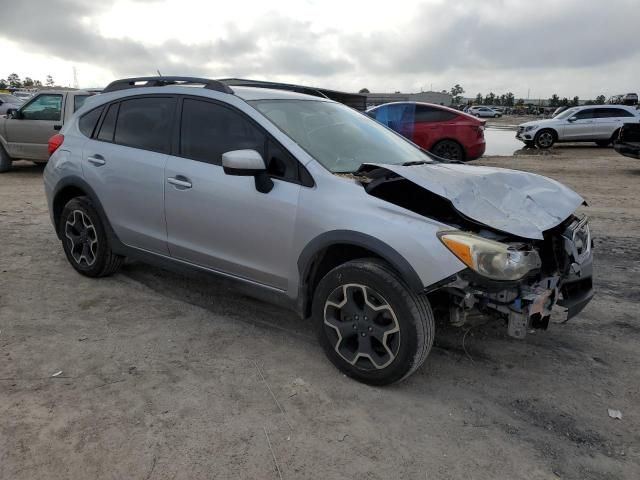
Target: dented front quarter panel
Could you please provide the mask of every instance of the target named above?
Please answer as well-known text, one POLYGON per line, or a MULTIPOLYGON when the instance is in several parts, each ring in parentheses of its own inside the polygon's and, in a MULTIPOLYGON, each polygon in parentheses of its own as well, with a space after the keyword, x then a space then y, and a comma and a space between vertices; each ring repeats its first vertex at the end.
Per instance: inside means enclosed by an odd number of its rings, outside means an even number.
POLYGON ((424 188, 437 195, 449 200, 457 211, 468 218, 500 231, 528 239, 543 239, 543 232, 558 225, 572 214, 584 201, 582 197, 572 190, 556 181, 539 175, 508 169, 447 163, 428 164, 407 166, 395 165, 378 165, 424 188))
MULTIPOLYGON (((325 173, 318 165, 310 164, 308 167, 316 182, 316 187, 301 189, 298 207, 296 232, 292 248, 298 257, 307 245, 317 237, 327 232, 336 231, 352 231, 378 239, 401 255, 415 271, 424 287, 437 283, 467 268, 438 240, 437 231, 451 227, 369 195, 358 180, 325 173), (330 189, 331 195, 325 194, 330 189)), ((290 285, 290 291, 293 295, 298 285, 290 285)))

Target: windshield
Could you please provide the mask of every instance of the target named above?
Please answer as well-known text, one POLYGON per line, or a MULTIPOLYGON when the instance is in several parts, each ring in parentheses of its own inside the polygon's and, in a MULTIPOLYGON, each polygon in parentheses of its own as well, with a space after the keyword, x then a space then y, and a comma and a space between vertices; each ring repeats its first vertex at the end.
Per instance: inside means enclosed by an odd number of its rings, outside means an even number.
POLYGON ((560 119, 568 118, 577 112, 579 110, 576 108, 571 108, 562 112, 553 118, 560 119))
POLYGON ((431 158, 409 142, 372 119, 342 104, 322 101, 304 100, 257 100, 249 102, 301 147, 331 172, 354 172, 364 163, 393 164, 403 164, 409 162, 432 162, 431 158))

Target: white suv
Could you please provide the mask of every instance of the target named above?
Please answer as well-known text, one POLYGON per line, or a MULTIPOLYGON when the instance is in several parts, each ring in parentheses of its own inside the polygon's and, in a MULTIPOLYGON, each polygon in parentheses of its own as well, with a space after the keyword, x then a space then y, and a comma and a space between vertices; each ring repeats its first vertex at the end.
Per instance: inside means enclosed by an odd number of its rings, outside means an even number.
POLYGON ((531 147, 536 146, 543 149, 550 148, 555 142, 594 142, 601 146, 608 146, 617 135, 621 126, 625 123, 640 123, 640 111, 635 107, 620 105, 603 105, 599 106, 587 106, 575 107, 568 109, 551 119, 539 120, 524 123, 519 126, 515 137, 531 147))

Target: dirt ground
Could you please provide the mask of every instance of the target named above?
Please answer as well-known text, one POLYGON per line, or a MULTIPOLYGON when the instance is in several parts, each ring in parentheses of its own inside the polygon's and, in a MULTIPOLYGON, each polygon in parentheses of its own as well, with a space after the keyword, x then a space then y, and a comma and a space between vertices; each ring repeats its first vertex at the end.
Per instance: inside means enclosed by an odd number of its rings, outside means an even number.
POLYGON ((93 280, 79 276, 68 264, 48 219, 40 168, 23 161, 0 179, 0 478, 10 480, 44 478, 59 479, 343 479, 640 479, 640 322, 640 162, 617 155, 612 149, 568 146, 554 149, 552 154, 486 158, 476 163, 521 169, 547 175, 568 184, 587 198, 595 242, 596 298, 577 318, 519 341, 506 336, 504 328, 491 324, 467 330, 440 327, 435 346, 424 366, 404 383, 384 388, 366 387, 343 376, 328 363, 306 324, 287 311, 246 298, 206 276, 185 277, 133 262, 112 278, 93 280), (622 420, 608 417, 609 408, 622 411, 622 420))

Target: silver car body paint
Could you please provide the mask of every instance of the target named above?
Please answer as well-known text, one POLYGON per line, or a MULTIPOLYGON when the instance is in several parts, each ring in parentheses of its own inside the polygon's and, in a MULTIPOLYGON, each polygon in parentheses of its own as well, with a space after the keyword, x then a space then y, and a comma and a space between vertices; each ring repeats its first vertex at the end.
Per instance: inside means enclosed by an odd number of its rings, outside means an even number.
MULTIPOLYGON (((451 227, 368 194, 359 181, 331 173, 247 101, 261 99, 295 99, 313 101, 332 101, 290 92, 246 87, 234 87, 234 95, 201 88, 163 86, 110 92, 89 98, 71 121, 66 122, 62 130, 65 142, 52 156, 44 173, 45 190, 52 218, 54 196, 59 185, 68 177, 80 177, 96 191, 115 234, 126 246, 204 268, 284 293, 291 299, 297 299, 301 280, 299 260, 306 248, 323 235, 348 232, 372 238, 390 248, 411 267, 424 287, 439 283, 466 268, 438 239, 437 232, 451 227), (78 118, 97 106, 119 99, 142 94, 172 94, 204 97, 231 105, 249 116, 285 147, 311 174, 315 184, 311 188, 274 179, 274 189, 267 194, 256 192, 252 178, 225 175, 222 167, 168 155, 162 155, 89 139, 78 130, 78 118), (192 187, 182 190, 166 181, 177 174, 191 179, 192 187), (99 167, 87 158, 101 154, 107 162, 99 167), (146 166, 157 155, 151 170, 146 166)), ((434 164, 428 168, 386 166, 405 177, 451 200, 460 211, 489 223, 496 228, 538 239, 544 226, 558 223, 568 216, 583 199, 556 182, 538 176, 505 170, 434 164), (521 192, 509 191, 506 183, 514 184, 521 192), (554 195, 552 201, 545 201, 544 195, 554 195)))
POLYGON ((499 168, 442 163, 409 166, 385 165, 381 166, 434 193, 451 201, 456 210, 469 218, 498 230, 525 238, 536 239, 543 239, 542 232, 559 224, 575 211, 584 201, 582 197, 567 187, 552 179, 531 173, 499 168))

